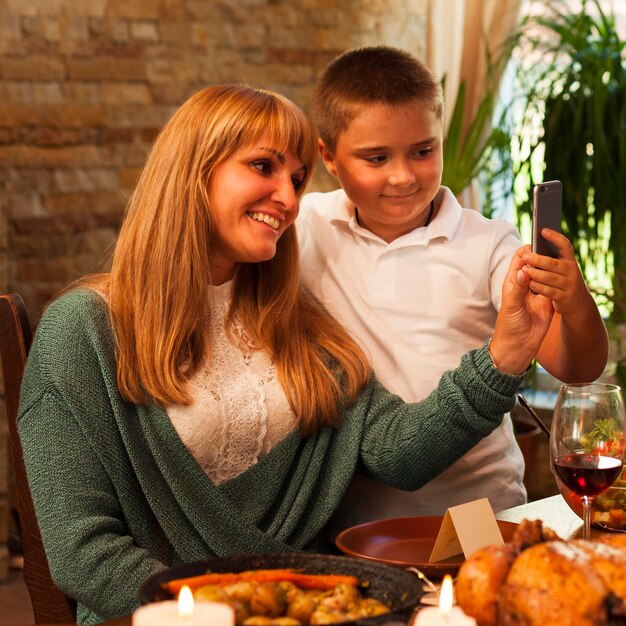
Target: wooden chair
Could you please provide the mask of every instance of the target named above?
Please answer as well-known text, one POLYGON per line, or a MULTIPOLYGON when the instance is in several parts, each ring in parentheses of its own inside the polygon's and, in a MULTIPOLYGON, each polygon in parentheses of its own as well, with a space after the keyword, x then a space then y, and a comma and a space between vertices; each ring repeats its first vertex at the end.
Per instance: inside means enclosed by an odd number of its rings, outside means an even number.
POLYGON ((76 603, 57 588, 52 580, 35 513, 24 464, 22 448, 17 429, 17 418, 21 383, 32 336, 28 314, 22 298, 17 294, 0 295, 0 357, 4 379, 4 387, 10 451, 15 482, 24 560, 24 577, 30 596, 36 623, 75 623, 76 603))

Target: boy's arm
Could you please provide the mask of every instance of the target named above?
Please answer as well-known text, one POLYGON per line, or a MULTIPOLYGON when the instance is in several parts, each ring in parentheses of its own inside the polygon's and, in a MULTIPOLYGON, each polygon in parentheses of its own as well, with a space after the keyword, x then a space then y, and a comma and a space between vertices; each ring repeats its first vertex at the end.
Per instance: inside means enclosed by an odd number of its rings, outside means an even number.
POLYGON ((527 265, 522 269, 531 277, 531 289, 535 292, 549 297, 553 302, 555 313, 549 330, 537 355, 537 361, 552 375, 564 382, 592 382, 600 376, 607 362, 609 345, 607 331, 596 304, 588 290, 575 257, 572 245, 566 237, 550 229, 543 229, 542 235, 559 249, 560 258, 556 259, 532 253, 529 246, 525 246, 518 251, 527 265))

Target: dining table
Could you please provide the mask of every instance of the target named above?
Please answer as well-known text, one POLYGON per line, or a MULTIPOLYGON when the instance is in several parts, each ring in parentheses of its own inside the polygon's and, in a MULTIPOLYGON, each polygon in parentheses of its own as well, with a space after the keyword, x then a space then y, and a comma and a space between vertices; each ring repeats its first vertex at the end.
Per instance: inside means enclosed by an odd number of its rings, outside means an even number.
MULTIPOLYGON (((555 495, 512 508, 501 511, 495 515, 498 520, 518 523, 525 519, 532 520, 540 520, 564 539, 571 539, 575 537, 579 537, 582 531, 582 521, 569 507, 561 495, 555 495)), ((103 622, 103 626, 132 626, 132 616, 123 616, 103 622)), ((592 538, 599 535, 610 531, 592 529, 592 538)), ((37 626, 53 626, 42 624, 37 626)))

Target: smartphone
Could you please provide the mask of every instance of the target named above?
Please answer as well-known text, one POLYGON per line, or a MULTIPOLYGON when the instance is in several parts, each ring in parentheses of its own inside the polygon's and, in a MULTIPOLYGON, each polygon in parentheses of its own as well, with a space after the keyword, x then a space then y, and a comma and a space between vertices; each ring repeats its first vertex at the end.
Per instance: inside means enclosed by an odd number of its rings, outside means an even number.
POLYGON ((533 195, 532 228, 532 251, 542 255, 558 258, 559 254, 557 248, 540 235, 542 228, 549 228, 561 233, 562 195, 562 185, 559 180, 542 182, 534 186, 533 195))

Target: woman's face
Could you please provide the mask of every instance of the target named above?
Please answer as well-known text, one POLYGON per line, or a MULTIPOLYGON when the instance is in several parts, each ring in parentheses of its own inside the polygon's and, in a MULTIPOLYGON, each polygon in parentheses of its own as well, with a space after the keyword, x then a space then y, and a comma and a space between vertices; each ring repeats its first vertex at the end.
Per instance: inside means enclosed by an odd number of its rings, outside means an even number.
POLYGON ((214 169, 209 186, 209 198, 214 229, 210 253, 212 280, 213 284, 221 284, 233 277, 236 265, 242 262, 251 263, 269 260, 275 255, 278 239, 297 217, 299 207, 297 193, 305 178, 306 168, 300 160, 291 150, 281 151, 266 138, 262 137, 254 143, 237 151, 214 169))

